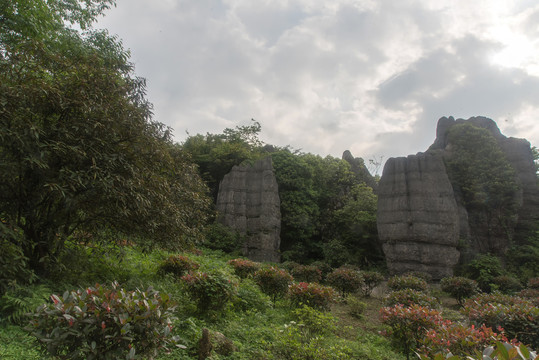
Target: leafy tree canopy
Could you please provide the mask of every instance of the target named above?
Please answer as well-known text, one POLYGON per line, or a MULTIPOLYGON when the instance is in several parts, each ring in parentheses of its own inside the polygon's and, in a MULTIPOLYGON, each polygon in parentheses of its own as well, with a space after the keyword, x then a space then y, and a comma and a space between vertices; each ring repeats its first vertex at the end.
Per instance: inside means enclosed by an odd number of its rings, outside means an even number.
POLYGON ((145 80, 134 76, 128 53, 117 39, 106 32, 93 30, 82 33, 65 26, 69 22, 87 30, 97 16, 114 3, 110 0, 14 0, 0 3, 0 216, 3 234, 13 233, 13 229, 19 229, 23 236, 11 236, 11 241, 21 247, 34 268, 44 269, 48 259, 54 259, 60 252, 66 239, 77 230, 92 231, 106 225, 126 233, 149 237, 154 241, 170 247, 185 245, 197 236, 199 228, 205 220, 208 201, 204 194, 205 188, 188 156, 172 143, 170 129, 152 119, 151 105, 145 98, 145 80))

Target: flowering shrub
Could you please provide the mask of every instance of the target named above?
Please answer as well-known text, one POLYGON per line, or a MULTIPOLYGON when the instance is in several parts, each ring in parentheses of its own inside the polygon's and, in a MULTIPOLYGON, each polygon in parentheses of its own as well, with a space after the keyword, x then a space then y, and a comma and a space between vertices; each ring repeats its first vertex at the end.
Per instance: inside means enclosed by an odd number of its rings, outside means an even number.
POLYGON ((163 273, 171 273, 177 276, 181 276, 188 272, 198 269, 200 265, 198 263, 184 255, 171 255, 160 264, 158 272, 163 273))
POLYGON ((350 268, 342 267, 335 270, 328 275, 326 279, 328 283, 340 292, 343 297, 348 293, 352 293, 357 291, 362 288, 363 283, 363 279, 358 271, 350 268))
POLYGON ((263 292, 271 296, 274 302, 278 297, 284 296, 287 293, 289 285, 293 282, 293 277, 285 270, 274 267, 269 267, 258 270, 254 274, 255 282, 259 285, 263 292))
POLYGON ((458 324, 454 324, 447 322, 437 329, 430 329, 426 332, 425 336, 421 341, 421 346, 417 351, 422 354, 430 357, 437 353, 450 353, 453 355, 464 357, 477 351, 481 351, 485 347, 493 344, 497 341, 507 341, 506 337, 501 333, 496 333, 491 328, 484 325, 477 327, 473 326, 469 327, 458 324))
POLYGON ((61 296, 51 295, 52 304, 44 304, 31 314, 32 320, 26 329, 37 338, 40 347, 52 356, 57 356, 63 359, 146 359, 155 355, 158 350, 176 342, 176 338, 171 336, 171 319, 173 308, 168 295, 161 295, 151 288, 145 291, 138 290, 129 292, 119 288, 117 283, 112 283, 112 290, 98 285, 83 290, 67 291, 61 296))
POLYGON ((535 306, 539 307, 539 289, 523 289, 517 294, 519 298, 520 297, 532 302, 535 306))
POLYGON ((228 264, 232 266, 234 269, 235 274, 241 278, 245 278, 250 277, 260 268, 260 263, 245 259, 233 259, 228 261, 228 264))
POLYGON ((399 304, 406 306, 410 306, 414 304, 420 305, 424 307, 432 308, 436 308, 439 304, 438 300, 435 298, 426 294, 423 292, 411 289, 404 289, 400 290, 394 291, 387 295, 384 300, 384 304, 387 306, 393 306, 399 304))
POLYGON ((182 276, 181 280, 185 287, 186 291, 192 299, 196 302, 199 313, 204 313, 210 310, 218 311, 224 308, 228 302, 236 292, 236 285, 223 274, 219 272, 208 273, 199 271, 182 276))
POLYGON ((296 280, 304 282, 320 282, 322 278, 322 273, 320 269, 315 266, 309 265, 297 265, 291 269, 291 274, 296 280))
POLYGON ((391 328, 384 335, 390 337, 394 344, 406 355, 408 360, 412 350, 420 346, 423 339, 428 331, 431 329, 437 330, 443 326, 451 323, 443 319, 439 311, 416 305, 406 307, 401 304, 390 307, 383 307, 380 311, 382 322, 391 328))
POLYGON ((372 293, 373 289, 377 286, 384 280, 384 276, 380 273, 376 271, 360 271, 360 274, 363 280, 363 283, 361 289, 363 295, 366 296, 370 296, 372 293))
POLYGON ((492 281, 493 285, 500 291, 505 294, 509 294, 513 293, 522 289, 522 285, 519 280, 513 277, 506 275, 502 275, 495 277, 492 281))
POLYGON ((398 276, 394 276, 389 279, 387 284, 390 289, 395 291, 396 290, 411 289, 419 291, 423 291, 427 290, 427 282, 421 278, 411 275, 402 275, 398 276))
POLYGON ((295 283, 289 286, 288 297, 290 299, 291 303, 297 306, 307 305, 313 308, 324 310, 328 310, 331 303, 334 303, 336 295, 334 289, 330 287, 321 285, 317 283, 311 283, 301 282, 299 283, 295 283))
POLYGON ((530 278, 527 283, 527 288, 531 289, 535 289, 539 290, 539 277, 535 277, 537 278, 530 278))
POLYGON ((530 345, 534 348, 539 348, 539 316, 539 308, 529 301, 520 297, 505 295, 498 293, 480 295, 469 299, 464 303, 463 313, 467 315, 472 323, 478 326, 484 324, 489 327, 495 328, 500 327, 504 328, 507 335, 510 339, 515 338, 524 343, 530 345))
POLYGON ((458 304, 462 306, 465 299, 474 295, 479 291, 478 285, 476 281, 463 277, 446 277, 441 280, 440 284, 443 291, 448 293, 457 300, 458 304))
MULTIPOLYGON (((529 349, 523 344, 518 345, 500 341, 494 341, 494 344, 484 349, 482 353, 477 351, 476 351, 474 357, 466 356, 466 359, 471 360, 537 360, 538 358, 537 353, 529 349)), ((420 355, 420 360, 460 360, 462 357, 450 354, 437 353, 433 358, 426 355, 420 355)))

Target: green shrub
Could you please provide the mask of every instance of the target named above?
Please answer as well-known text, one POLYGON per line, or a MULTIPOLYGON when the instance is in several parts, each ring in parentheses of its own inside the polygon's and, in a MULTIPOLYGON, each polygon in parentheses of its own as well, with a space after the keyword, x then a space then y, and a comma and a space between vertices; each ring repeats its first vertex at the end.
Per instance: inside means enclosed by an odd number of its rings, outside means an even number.
POLYGON ((180 277, 187 273, 198 269, 200 266, 197 262, 184 255, 172 255, 160 263, 158 271, 160 273, 167 274, 169 273, 174 275, 180 277))
POLYGON ((323 279, 325 279, 328 274, 333 270, 331 266, 326 262, 322 261, 314 261, 309 265, 317 267, 321 272, 322 278, 323 279))
POLYGON ((65 359, 144 359, 154 356, 159 350, 176 343, 177 339, 171 336, 171 319, 173 308, 168 295, 161 295, 151 288, 145 291, 138 290, 129 292, 119 288, 117 283, 113 283, 111 290, 99 285, 82 290, 67 291, 61 296, 51 295, 52 304, 44 304, 31 314, 32 320, 27 330, 36 337, 41 348, 50 355, 65 359))
POLYGON ((387 284, 390 289, 394 291, 399 290, 410 289, 420 291, 426 291, 428 286, 426 281, 422 279, 412 275, 398 275, 390 278, 387 284))
POLYGON ((439 301, 435 298, 421 291, 414 290, 409 288, 405 288, 407 289, 393 291, 388 294, 384 299, 384 306, 393 306, 399 304, 401 304, 408 307, 414 305, 419 305, 425 307, 431 308, 435 308, 439 307, 439 301))
POLYGON ((263 268, 255 272, 254 276, 255 282, 259 285, 263 292, 271 296, 273 301, 280 297, 282 297, 287 294, 289 285, 293 282, 293 277, 285 270, 274 267, 266 267, 268 268, 263 268))
POLYGON ((516 292, 522 289, 523 287, 519 280, 511 276, 505 275, 499 275, 501 276, 494 277, 492 281, 491 287, 495 286, 498 290, 505 294, 511 294, 516 292))
POLYGON ((515 296, 504 295, 500 293, 494 293, 492 294, 484 294, 468 299, 464 305, 463 312, 473 324, 480 326, 484 324, 489 327, 495 328, 502 327, 510 340, 515 338, 522 342, 535 348, 539 348, 539 315, 539 308, 529 301, 515 296))
POLYGON ((371 295, 374 288, 380 284, 381 284, 384 279, 384 276, 380 273, 376 271, 360 271, 360 274, 363 280, 363 284, 361 288, 362 294, 367 297, 371 295))
POLYGON ((40 305, 47 301, 51 292, 48 286, 42 284, 38 285, 30 285, 22 286, 14 283, 0 298, 0 322, 4 322, 16 324, 21 324, 27 321, 25 317, 26 314, 33 311, 40 305))
POLYGON ((496 277, 504 274, 503 266, 499 258, 495 256, 487 254, 479 255, 479 256, 466 265, 464 275, 469 278, 477 281, 480 289, 485 292, 489 292, 492 290, 491 285, 496 277))
POLYGON ((232 300, 235 307, 240 309, 242 311, 257 311, 262 312, 271 306, 271 301, 269 297, 261 291, 260 287, 251 279, 247 278, 242 280, 239 284, 236 296, 232 300))
POLYGON ((320 269, 315 266, 309 265, 297 265, 291 269, 291 274, 295 280, 303 282, 320 282, 322 278, 322 273, 320 269))
POLYGON ((236 293, 236 284, 226 277, 226 275, 218 271, 208 272, 203 272, 198 271, 181 276, 182 283, 185 287, 186 291, 190 297, 197 305, 197 311, 201 314, 206 314, 211 310, 215 312, 222 310, 236 293))
POLYGON ((341 296, 358 291, 363 285, 363 279, 358 271, 350 268, 345 267, 341 267, 328 274, 326 281, 332 286, 340 292, 341 296))
POLYGON ((233 259, 228 261, 228 264, 232 266, 236 275, 242 278, 252 277, 256 271, 260 269, 260 263, 251 261, 252 260, 237 258, 239 259, 233 259))
POLYGON ((361 301, 358 297, 351 294, 349 294, 345 299, 345 301, 348 306, 348 313, 352 316, 359 319, 362 318, 364 312, 366 308, 367 304, 361 301))
POLYGON ((219 250, 223 251, 227 253, 239 252, 242 246, 245 239, 239 233, 228 227, 222 224, 218 223, 214 223, 209 225, 205 228, 204 233, 205 240, 204 245, 209 248, 215 250, 219 250))
POLYGON ((2 252, 0 259, 0 298, 10 287, 14 287, 19 284, 30 284, 36 280, 36 276, 28 265, 28 258, 24 256, 22 249, 15 243, 20 243, 22 235, 20 231, 11 229, 0 221, 0 248, 2 252))
POLYGON ((530 278, 527 283, 527 288, 531 289, 535 289, 539 290, 539 277, 534 277, 536 278, 530 278))
POLYGON ((329 310, 330 305, 335 302, 336 295, 334 289, 330 287, 321 285, 317 283, 311 283, 301 282, 299 283, 295 283, 289 286, 288 294, 287 295, 292 304, 296 306, 307 305, 313 308, 324 310, 329 310))
POLYGON ((539 307, 539 289, 522 289, 517 295, 522 298, 526 299, 531 302, 536 306, 539 307))
POLYGON ((438 329, 445 323, 439 311, 417 305, 406 307, 401 304, 391 307, 385 307, 380 310, 381 318, 382 322, 391 328, 385 333, 392 341, 395 346, 406 355, 408 360, 412 351, 420 346, 423 339, 429 329, 438 329))
POLYGON ((292 311, 292 318, 302 327, 305 334, 307 336, 325 335, 333 333, 337 330, 337 319, 332 315, 328 313, 320 311, 307 305, 303 305, 303 306, 292 311))
POLYGON ((473 280, 463 277, 446 277, 441 280, 440 284, 443 291, 448 293, 457 300, 457 302, 461 307, 465 299, 470 297, 476 294, 479 290, 477 282, 473 280))

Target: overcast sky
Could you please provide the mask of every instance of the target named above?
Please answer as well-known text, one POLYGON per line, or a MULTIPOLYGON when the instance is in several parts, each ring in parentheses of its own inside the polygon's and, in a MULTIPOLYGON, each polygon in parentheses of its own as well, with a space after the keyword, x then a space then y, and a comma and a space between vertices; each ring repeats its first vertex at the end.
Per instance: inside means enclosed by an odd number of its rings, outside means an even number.
POLYGON ((354 156, 363 158, 404 156, 425 150, 434 140, 437 120, 442 116, 467 117, 481 115, 495 119, 504 135, 527 138, 534 146, 539 144, 539 3, 535 0, 330 0, 117 0, 117 7, 108 11, 96 26, 117 34, 130 51, 138 75, 147 78, 149 100, 154 104, 155 119, 172 127, 177 141, 181 143, 190 134, 221 133, 224 128, 247 125, 252 117, 262 124, 261 139, 267 143, 294 148, 321 155, 341 156, 344 150, 350 150, 354 156))

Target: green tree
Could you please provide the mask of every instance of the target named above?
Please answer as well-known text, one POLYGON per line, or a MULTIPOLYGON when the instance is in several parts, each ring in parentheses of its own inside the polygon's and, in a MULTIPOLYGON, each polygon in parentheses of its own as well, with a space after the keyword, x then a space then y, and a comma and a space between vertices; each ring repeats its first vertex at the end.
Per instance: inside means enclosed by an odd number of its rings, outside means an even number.
POLYGON ((206 217, 207 199, 204 194, 206 190, 188 156, 172 143, 170 129, 152 119, 151 105, 145 98, 145 80, 134 76, 128 53, 117 39, 104 31, 76 31, 66 26, 65 22, 75 23, 82 29, 87 29, 100 13, 114 3, 109 0, 15 0, 1 3, 0 32, 0 215, 4 229, 22 229, 24 241, 15 244, 22 248, 32 267, 44 271, 49 260, 56 258, 61 251, 66 240, 76 230, 92 231, 104 226, 109 226, 125 233, 146 236, 156 242, 172 247, 184 245, 195 238, 206 217))

